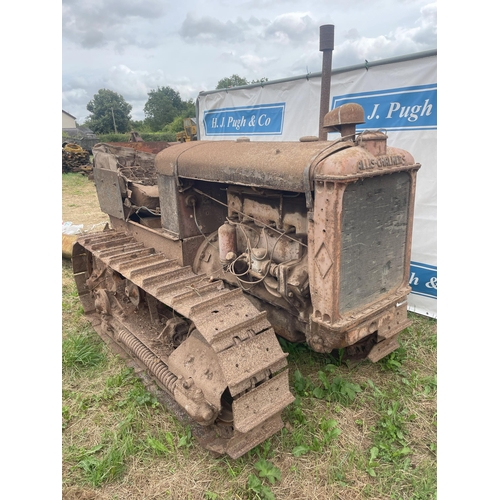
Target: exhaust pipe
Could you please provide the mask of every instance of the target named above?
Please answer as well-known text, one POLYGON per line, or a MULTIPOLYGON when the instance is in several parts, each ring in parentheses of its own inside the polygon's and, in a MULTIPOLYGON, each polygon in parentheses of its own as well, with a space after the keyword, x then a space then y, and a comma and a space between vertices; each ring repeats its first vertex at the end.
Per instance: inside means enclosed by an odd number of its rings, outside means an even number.
POLYGON ((334 25, 324 25, 320 27, 320 35, 319 50, 323 52, 322 76, 321 85, 320 107, 319 120, 319 140, 327 140, 328 131, 324 129, 324 117, 329 111, 330 90, 331 82, 332 60, 332 53, 334 46, 334 25))

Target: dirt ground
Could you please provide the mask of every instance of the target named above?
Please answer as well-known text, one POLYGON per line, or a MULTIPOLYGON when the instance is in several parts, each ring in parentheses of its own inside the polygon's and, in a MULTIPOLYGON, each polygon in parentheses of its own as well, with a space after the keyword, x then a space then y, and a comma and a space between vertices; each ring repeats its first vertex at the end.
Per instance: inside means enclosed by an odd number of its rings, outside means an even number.
POLYGON ((66 178, 63 175, 62 194, 62 222, 71 222, 75 225, 83 224, 83 232, 87 232, 102 231, 106 222, 109 220, 107 214, 103 213, 100 208, 95 187, 94 182, 81 174, 65 174, 66 178), (73 185, 77 184, 77 189, 69 189, 69 184, 73 185))

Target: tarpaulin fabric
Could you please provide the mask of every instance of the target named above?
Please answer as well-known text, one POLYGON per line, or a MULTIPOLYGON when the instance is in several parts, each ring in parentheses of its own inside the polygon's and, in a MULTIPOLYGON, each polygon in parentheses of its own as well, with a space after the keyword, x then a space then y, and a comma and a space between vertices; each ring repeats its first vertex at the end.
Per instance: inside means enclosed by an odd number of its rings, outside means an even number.
MULTIPOLYGON (((330 110, 350 101, 363 105, 366 123, 357 126, 357 131, 380 129, 388 134, 388 145, 408 150, 422 167, 418 173, 410 277, 412 292, 409 297, 409 310, 437 319, 437 68, 437 50, 354 67, 336 70, 332 74, 330 93, 330 110)), ((200 93, 197 102, 199 137, 204 140, 225 140, 245 136, 254 141, 297 141, 303 136, 319 136, 319 115, 321 84, 321 73, 249 86, 200 93)), ((339 135, 331 133, 328 139, 335 139, 339 135)))

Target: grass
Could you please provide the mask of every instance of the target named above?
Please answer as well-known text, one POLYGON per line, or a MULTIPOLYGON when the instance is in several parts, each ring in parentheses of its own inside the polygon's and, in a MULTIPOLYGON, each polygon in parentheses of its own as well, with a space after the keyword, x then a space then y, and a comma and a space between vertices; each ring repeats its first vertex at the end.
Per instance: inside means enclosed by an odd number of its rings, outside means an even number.
POLYGON ((401 347, 390 356, 376 364, 365 362, 355 366, 346 366, 331 357, 317 354, 305 347, 281 343, 289 351, 290 385, 297 400, 284 411, 285 426, 282 431, 239 459, 215 458, 199 446, 191 432, 166 411, 144 387, 133 371, 109 351, 83 317, 72 279, 70 264, 63 260, 63 338, 62 342, 63 370, 62 422, 63 444, 63 498, 117 498, 268 499, 295 498, 342 499, 359 498, 436 499, 436 391, 436 321, 411 314, 414 324, 402 336, 401 347))
POLYGON ((334 357, 315 353, 305 346, 280 342, 288 354, 290 387, 297 400, 282 413, 285 425, 282 430, 236 461, 225 457, 216 458, 202 448, 193 437, 192 430, 173 417, 144 387, 133 371, 108 350, 83 316, 69 262, 62 260, 62 486, 64 499, 199 499, 203 500, 274 499, 435 499, 437 495, 437 325, 435 320, 410 313, 413 324, 400 336, 401 347, 376 364, 365 362, 355 365, 346 365, 334 357))
POLYGON ((62 174, 62 217, 64 222, 71 222, 76 225, 83 225, 83 231, 95 230, 96 228, 101 230, 108 218, 100 209, 98 202, 94 183, 85 176, 77 173, 62 174))
POLYGON ((80 334, 70 334, 64 339, 62 347, 62 366, 76 369, 88 367, 94 367, 99 365, 105 357, 102 351, 102 344, 92 336, 88 335, 88 330, 80 334))

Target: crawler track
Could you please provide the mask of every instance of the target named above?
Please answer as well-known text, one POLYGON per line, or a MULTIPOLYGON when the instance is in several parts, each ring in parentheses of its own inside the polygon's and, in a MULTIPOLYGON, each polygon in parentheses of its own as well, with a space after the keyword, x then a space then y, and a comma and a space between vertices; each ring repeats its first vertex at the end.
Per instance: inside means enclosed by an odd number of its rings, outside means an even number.
POLYGON ((147 377, 155 382, 161 394, 174 401, 199 424, 195 434, 206 449, 235 458, 239 457, 275 433, 282 427, 281 412, 294 399, 289 390, 287 362, 265 313, 259 312, 239 289, 226 289, 221 281, 213 281, 207 276, 194 274, 190 266, 185 267, 137 241, 126 233, 112 230, 81 237, 73 247, 73 270, 81 302, 100 336, 145 373, 147 377), (172 336, 166 338, 165 331, 180 323, 189 324, 189 333, 178 346, 172 343, 172 336))

